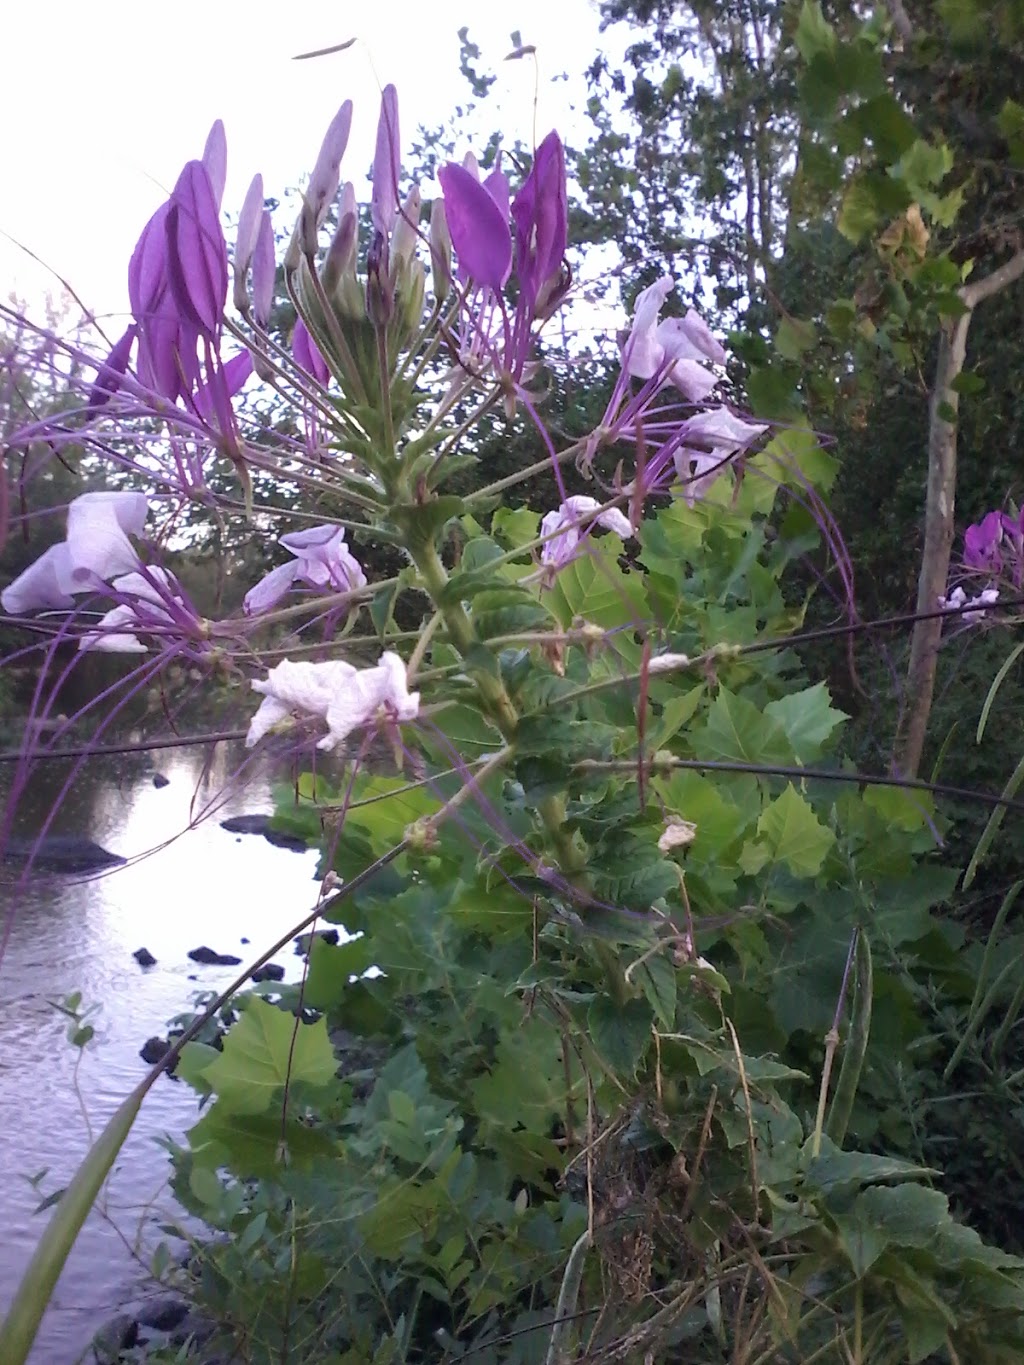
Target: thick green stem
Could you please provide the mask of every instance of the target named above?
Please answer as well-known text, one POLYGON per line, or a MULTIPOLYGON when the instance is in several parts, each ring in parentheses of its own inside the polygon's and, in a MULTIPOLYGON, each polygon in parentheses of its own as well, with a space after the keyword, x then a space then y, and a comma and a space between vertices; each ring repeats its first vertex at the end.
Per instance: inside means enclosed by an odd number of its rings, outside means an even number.
MULTIPOLYGON (((422 577, 427 591, 444 620, 450 641, 462 657, 472 675, 491 718, 508 745, 513 748, 519 721, 518 713, 503 683, 485 670, 474 669, 469 661, 474 647, 480 644, 471 620, 460 602, 445 601, 445 590, 449 582, 448 575, 433 543, 410 547, 410 553, 422 577)), ((585 858, 565 829, 565 803, 561 797, 544 798, 536 808, 559 860, 560 870, 571 879, 580 877, 585 869, 585 858)))
POLYGON ((848 1128, 862 1071, 869 1038, 873 995, 873 974, 870 941, 864 929, 858 928, 855 961, 855 977, 849 1034, 846 1041, 842 1064, 825 1131, 830 1139, 841 1147, 848 1128))

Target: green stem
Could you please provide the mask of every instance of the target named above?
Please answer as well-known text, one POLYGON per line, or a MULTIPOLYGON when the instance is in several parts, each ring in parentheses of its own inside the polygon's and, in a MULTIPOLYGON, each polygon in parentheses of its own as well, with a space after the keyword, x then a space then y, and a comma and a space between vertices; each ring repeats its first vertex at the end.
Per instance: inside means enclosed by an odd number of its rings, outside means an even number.
POLYGON ((559 1365, 564 1360, 563 1345, 576 1310, 586 1254, 591 1245, 591 1235, 588 1228, 577 1240, 570 1252, 563 1277, 555 1310, 555 1318, 544 1365, 559 1365))
POLYGON ((869 1038, 873 995, 873 968, 869 937, 864 929, 858 928, 855 961, 855 977, 849 1034, 847 1038, 839 1077, 828 1118, 826 1133, 838 1146, 842 1146, 848 1127, 862 1071, 869 1038))

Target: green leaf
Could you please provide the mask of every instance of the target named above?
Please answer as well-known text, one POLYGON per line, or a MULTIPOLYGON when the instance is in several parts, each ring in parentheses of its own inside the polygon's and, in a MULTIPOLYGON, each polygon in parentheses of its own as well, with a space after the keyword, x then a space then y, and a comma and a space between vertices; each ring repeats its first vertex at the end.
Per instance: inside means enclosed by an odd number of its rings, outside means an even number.
POLYGON ((721 687, 711 707, 705 727, 694 735, 695 749, 699 758, 730 760, 754 764, 773 764, 790 765, 794 763, 795 755, 783 728, 777 720, 765 714, 750 701, 721 687))
POLYGON ((607 996, 600 996, 592 1002, 588 1012, 587 1025, 591 1040, 601 1055, 621 1078, 631 1078, 635 1075, 641 1059, 651 1040, 653 1010, 648 1000, 632 999, 619 1006, 607 996))
POLYGON ((835 838, 833 832, 822 825, 805 799, 790 782, 783 793, 766 808, 758 823, 758 830, 776 861, 784 862, 797 875, 812 877, 818 873, 835 838))
POLYGON ((952 169, 954 162, 953 154, 946 144, 935 146, 923 139, 917 139, 889 172, 895 179, 904 181, 913 199, 925 198, 925 193, 938 185, 952 169))
POLYGON ((801 763, 809 763, 819 757, 826 741, 835 729, 848 718, 844 713, 832 707, 829 691, 823 682, 802 691, 789 694, 766 705, 763 713, 779 722, 785 732, 794 752, 801 763))
POLYGON ((616 561, 622 552, 622 543, 614 534, 601 539, 589 537, 585 551, 558 572, 547 603, 563 625, 568 628, 575 616, 607 629, 646 619, 648 614, 643 581, 640 575, 623 570, 616 561))
POLYGON ((350 987, 351 979, 360 975, 373 965, 372 942, 367 936, 356 937, 334 946, 315 935, 312 941, 305 992, 305 1000, 313 1009, 330 1010, 336 1007, 350 987))
POLYGON ((775 347, 779 354, 788 360, 799 360, 800 356, 815 345, 816 334, 813 322, 786 316, 781 322, 775 335, 775 347))
POLYGON ((822 54, 830 56, 835 52, 837 44, 836 35, 831 25, 826 21, 819 0, 804 0, 794 37, 798 49, 805 62, 811 62, 815 56, 822 54))
POLYGON ((1007 98, 996 120, 999 132, 1009 145, 1011 160, 1018 166, 1024 162, 1024 106, 1011 98, 1007 98))
POLYGON ((837 219, 837 227, 840 233, 853 243, 858 243, 881 223, 883 215, 875 190, 871 182, 865 176, 857 176, 850 183, 844 195, 837 219))
POLYGON ((239 1019, 227 1032, 222 1053, 203 1071, 204 1078, 213 1088, 225 1106, 240 1114, 258 1114, 266 1111, 286 1084, 295 1085, 325 1086, 334 1081, 337 1063, 327 1034, 326 1020, 322 1019, 313 1024, 303 1023, 290 1014, 257 997, 250 997, 239 1019))

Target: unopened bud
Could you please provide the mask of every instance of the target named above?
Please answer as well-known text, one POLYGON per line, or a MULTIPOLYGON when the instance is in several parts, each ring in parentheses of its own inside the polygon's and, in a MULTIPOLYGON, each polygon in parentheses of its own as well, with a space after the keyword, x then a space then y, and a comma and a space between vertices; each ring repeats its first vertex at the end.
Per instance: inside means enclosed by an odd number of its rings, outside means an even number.
POLYGON ((234 263, 233 302, 239 313, 247 314, 249 303, 247 285, 248 273, 258 241, 264 202, 262 177, 257 174, 253 179, 247 192, 239 217, 234 263))
POLYGON ((397 280, 399 275, 413 260, 419 235, 419 223, 421 208, 421 194, 418 186, 414 186, 404 201, 391 239, 390 256, 390 267, 393 280, 397 280))
POLYGON ((257 323, 264 328, 268 325, 272 307, 276 277, 275 244, 272 220, 269 211, 263 210, 252 261, 252 277, 253 311, 257 323))
POLYGON ((438 304, 443 303, 447 297, 451 287, 452 271, 452 245, 447 223, 443 198, 438 198, 432 201, 429 236, 433 291, 438 304))
POLYGON ((419 262, 413 261, 406 271, 404 278, 399 285, 399 297, 401 305, 403 326, 411 333, 418 328, 422 320, 425 294, 425 271, 419 262))
POLYGON ((323 264, 321 278, 326 292, 332 294, 343 275, 355 272, 358 231, 358 212, 353 184, 347 182, 342 192, 338 225, 323 264))
POLYGON ((390 278, 387 240, 379 230, 374 236, 367 260, 366 313, 371 323, 378 328, 386 327, 394 313, 394 296, 390 278))

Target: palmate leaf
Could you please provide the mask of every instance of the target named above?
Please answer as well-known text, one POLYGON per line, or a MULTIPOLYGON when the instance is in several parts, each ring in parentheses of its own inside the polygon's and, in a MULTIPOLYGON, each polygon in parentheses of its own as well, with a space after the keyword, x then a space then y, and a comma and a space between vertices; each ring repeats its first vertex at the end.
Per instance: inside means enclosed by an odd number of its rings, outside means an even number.
POLYGON ((694 732, 694 746, 698 757, 713 760, 739 761, 754 764, 793 765, 797 756, 780 722, 762 711, 750 701, 721 687, 710 709, 706 726, 694 732))
POLYGON ((829 692, 824 682, 770 702, 764 709, 764 714, 780 724, 798 760, 802 763, 812 762, 819 756, 825 743, 836 728, 849 718, 844 713, 832 707, 829 692))
POLYGON ((776 861, 783 862, 798 876, 814 877, 820 870, 825 858, 835 839, 833 832, 820 823, 809 804, 789 782, 783 793, 767 807, 758 822, 758 830, 765 847, 776 861))
POLYGON ((204 1069, 203 1077, 212 1087, 226 1110, 241 1114, 258 1114, 266 1112, 285 1085, 328 1086, 334 1081, 337 1063, 327 1033, 326 1021, 322 1019, 313 1024, 302 1023, 292 1015, 257 997, 246 1000, 244 1012, 225 1037, 223 1051, 204 1069))
POLYGON ((616 536, 607 536, 602 540, 587 538, 585 551, 558 572, 547 603, 565 628, 578 616, 590 623, 610 630, 630 623, 638 625, 647 622, 650 612, 642 579, 639 574, 625 571, 616 563, 623 545, 616 536))

